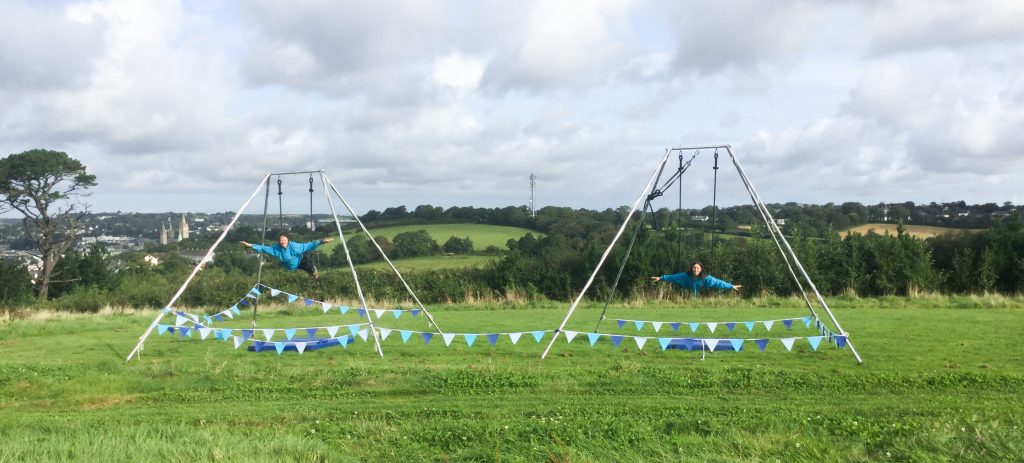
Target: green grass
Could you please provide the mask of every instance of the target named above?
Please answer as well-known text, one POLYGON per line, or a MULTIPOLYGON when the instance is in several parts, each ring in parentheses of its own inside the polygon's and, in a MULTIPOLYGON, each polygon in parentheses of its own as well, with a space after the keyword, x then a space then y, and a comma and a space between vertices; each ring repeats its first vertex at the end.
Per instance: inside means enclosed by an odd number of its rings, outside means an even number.
MULTIPOLYGON (((479 224, 424 224, 422 225, 409 225, 370 229, 372 236, 383 236, 391 240, 400 233, 422 230, 426 230, 439 245, 443 245, 450 237, 455 236, 460 238, 469 237, 473 242, 474 250, 481 251, 492 245, 502 249, 507 249, 506 243, 510 239, 518 239, 528 233, 533 233, 536 237, 542 234, 524 228, 479 224)), ((326 254, 330 252, 337 242, 331 242, 321 248, 326 254)), ((358 230, 346 231, 346 238, 363 233, 358 230)))
MULTIPOLYGON (((482 337, 470 348, 459 338, 448 347, 437 337, 428 346, 415 337, 404 345, 396 332, 384 342, 385 358, 378 357, 368 342, 298 355, 250 354, 223 342, 154 335, 146 344, 141 361, 122 361, 155 313, 22 320, 0 325, 0 461, 778 461, 836 462, 859 461, 1021 461, 1024 457, 1024 347, 1018 338, 1024 309, 886 308, 895 304, 836 303, 836 311, 866 363, 857 367, 849 352, 825 344, 815 353, 804 342, 789 352, 775 343, 765 352, 711 353, 702 362, 699 353, 663 351, 652 339, 642 351, 625 342, 617 349, 604 339, 591 349, 583 337, 570 344, 560 339, 547 360, 538 359, 543 346, 525 335, 515 347, 505 337, 493 348, 482 337)), ((440 325, 449 332, 485 333, 553 328, 565 313, 565 302, 516 305, 465 305, 429 307, 440 325)), ((741 306, 711 309, 665 304, 612 306, 609 318, 722 321, 803 316, 799 307, 741 306)), ((295 307, 261 313, 262 328, 352 323, 360 319, 295 307)), ((428 328, 424 318, 384 316, 379 325, 418 331, 428 328)), ((593 304, 578 311, 569 329, 592 330, 601 309, 593 304)), ((602 330, 619 331, 612 320, 602 330)), ((787 336, 778 326, 769 335, 787 336)))
MULTIPOLYGON (((471 267, 480 267, 484 265, 488 262, 497 258, 496 256, 476 255, 460 255, 456 256, 428 256, 395 260, 393 262, 398 269, 403 272, 447 269, 471 267)), ((386 262, 382 261, 375 261, 375 262, 357 265, 361 269, 388 269, 390 268, 386 262)))

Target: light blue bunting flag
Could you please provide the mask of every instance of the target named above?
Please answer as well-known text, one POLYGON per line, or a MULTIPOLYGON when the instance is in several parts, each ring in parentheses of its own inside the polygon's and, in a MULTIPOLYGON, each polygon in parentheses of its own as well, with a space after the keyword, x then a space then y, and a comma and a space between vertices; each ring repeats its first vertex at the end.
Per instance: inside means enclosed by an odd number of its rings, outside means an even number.
POLYGON ((349 343, 350 336, 346 335, 342 335, 344 336, 339 337, 339 344, 346 350, 349 343))
POLYGON ((411 317, 417 317, 419 314, 421 310, 419 309, 414 309, 410 310, 411 317))
POLYGON ((493 334, 487 334, 486 336, 489 342, 492 347, 496 345, 496 343, 498 340, 500 335, 499 334, 495 334, 491 333, 493 334))
POLYGON ((513 345, 516 345, 518 341, 523 333, 521 332, 517 332, 513 333, 509 333, 510 340, 513 345))
POLYGON ((477 334, 464 334, 464 337, 468 347, 471 347, 477 337, 477 334))
POLYGON ((405 330, 401 330, 400 333, 403 344, 408 342, 413 333, 413 332, 405 330))
POLYGON ((166 333, 168 329, 168 325, 166 325, 158 324, 157 327, 158 335, 162 335, 166 333))
POLYGON ((345 306, 340 306, 339 309, 340 314, 344 315, 345 314, 350 310, 349 307, 345 306))
POLYGON ((284 329, 286 339, 290 341, 293 338, 297 331, 298 330, 294 328, 284 329))
POLYGON ((587 335, 590 346, 594 346, 597 341, 598 341, 600 337, 600 333, 588 333, 587 335))
POLYGON ((391 312, 395 319, 399 319, 400 318, 402 314, 402 310, 392 310, 391 312))
POLYGON ((348 325, 348 328, 350 332, 350 334, 354 336, 358 331, 359 329, 359 325, 357 324, 351 324, 353 325, 348 325))
POLYGON ((748 330, 748 332, 752 332, 754 328, 755 324, 755 322, 751 321, 747 321, 749 322, 745 322, 744 324, 748 330))
POLYGON ((677 333, 680 327, 680 323, 676 322, 672 322, 674 323, 670 323, 670 327, 671 326, 673 331, 677 333))
POLYGON ((203 316, 204 320, 205 320, 207 325, 211 325, 214 323, 211 316, 203 316))
POLYGON ((756 345, 757 345, 761 352, 764 352, 768 344, 769 340, 770 339, 754 339, 756 345))
POLYGON ((541 340, 544 336, 544 331, 533 331, 532 334, 538 344, 541 340))
POLYGON ((823 337, 824 336, 815 336, 813 337, 808 337, 807 339, 809 343, 814 351, 817 351, 818 348, 823 337))
POLYGON ((288 294, 287 298, 287 302, 290 303, 292 303, 298 300, 300 298, 296 295, 292 294, 288 294))
POLYGON ((446 346, 450 346, 451 343, 455 336, 455 334, 449 333, 445 333, 441 335, 446 346))
POLYGON ((659 336, 658 341, 663 351, 667 349, 668 345, 672 342, 672 338, 660 338, 659 336))
POLYGON ((240 309, 239 309, 236 304, 235 306, 233 306, 228 310, 232 311, 230 312, 236 315, 240 315, 240 309))
POLYGON ((809 328, 812 322, 812 318, 811 316, 807 316, 803 318, 803 321, 805 325, 805 327, 809 328))
POLYGON ((691 330, 691 332, 696 332, 699 326, 699 323, 689 323, 689 326, 691 330))
POLYGON ((623 335, 611 335, 610 338, 612 342, 614 347, 618 348, 620 344, 623 339, 623 335))
POLYGON ((257 288, 259 287, 255 287, 250 291, 253 293, 257 296, 258 296, 262 295, 261 291, 257 288))
POLYGON ((276 351, 277 351, 278 356, 282 354, 285 348, 285 343, 283 342, 274 342, 274 346, 276 351))
POLYGON ((634 324, 636 328, 636 330, 641 331, 645 323, 644 321, 634 321, 634 324))
POLYGON ((796 338, 782 338, 781 341, 788 351, 792 351, 791 350, 796 340, 796 338))
POLYGON ((619 328, 623 328, 626 322, 625 320, 617 319, 616 321, 619 328))
POLYGON ((170 313, 171 311, 171 309, 167 307, 163 308, 163 313, 166 314, 170 313))
POLYGON ((425 345, 429 344, 433 336, 433 333, 428 332, 424 332, 420 334, 424 340, 425 345))
POLYGON ((731 339, 730 342, 732 346, 734 351, 741 351, 744 343, 744 339, 731 339))

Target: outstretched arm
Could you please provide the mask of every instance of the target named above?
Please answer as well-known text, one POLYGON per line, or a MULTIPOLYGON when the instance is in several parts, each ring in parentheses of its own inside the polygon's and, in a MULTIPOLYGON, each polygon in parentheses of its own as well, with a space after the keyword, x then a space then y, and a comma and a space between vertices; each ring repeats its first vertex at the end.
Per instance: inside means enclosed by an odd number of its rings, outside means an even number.
POLYGON ((712 276, 708 275, 705 279, 706 286, 711 288, 726 289, 730 289, 735 291, 739 291, 742 287, 742 285, 735 285, 729 282, 716 278, 712 276))

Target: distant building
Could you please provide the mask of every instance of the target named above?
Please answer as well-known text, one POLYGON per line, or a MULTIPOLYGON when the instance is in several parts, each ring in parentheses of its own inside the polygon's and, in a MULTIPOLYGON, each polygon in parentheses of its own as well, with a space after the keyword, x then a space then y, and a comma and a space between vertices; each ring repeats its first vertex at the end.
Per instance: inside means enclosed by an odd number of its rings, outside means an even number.
POLYGON ((159 240, 160 244, 164 245, 169 244, 172 242, 179 242, 189 238, 189 227, 184 214, 182 214, 177 235, 176 236, 170 217, 166 223, 162 223, 159 240))
POLYGON ((181 241, 189 238, 189 228, 188 224, 186 220, 185 214, 182 214, 179 227, 179 231, 177 241, 181 241))

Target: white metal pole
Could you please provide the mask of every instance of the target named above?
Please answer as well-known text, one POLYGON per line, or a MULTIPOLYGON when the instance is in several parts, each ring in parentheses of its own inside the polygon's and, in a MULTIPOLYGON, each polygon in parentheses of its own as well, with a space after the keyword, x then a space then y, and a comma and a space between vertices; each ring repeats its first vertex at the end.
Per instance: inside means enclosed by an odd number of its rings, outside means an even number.
MULTIPOLYGON (((260 182, 257 187, 237 212, 233 218, 218 238, 209 249, 205 256, 195 267, 192 272, 182 285, 166 305, 165 308, 170 308, 181 295, 205 263, 210 260, 216 247, 220 244, 248 206, 258 193, 264 182, 269 178, 270 174, 266 174, 260 182)), ((144 342, 165 314, 162 309, 158 315, 140 338, 136 346, 126 358, 126 362, 141 351, 144 342)))
POLYGON ((427 318, 430 323, 440 334, 445 334, 436 323, 430 313, 418 298, 415 293, 396 267, 377 242, 351 206, 335 187, 328 178, 327 182, 360 227, 369 240, 374 245, 381 255, 401 281, 407 291, 412 297, 427 318))
POLYGON ((338 231, 340 243, 343 247, 356 287, 358 297, 362 305, 364 313, 368 321, 371 333, 373 337, 376 349, 382 358, 384 355, 377 332, 373 324, 372 313, 367 303, 361 288, 360 282, 349 252, 333 202, 328 191, 328 184, 329 180, 321 169, 320 174, 326 196, 338 231))
MULTIPOLYGON (((780 232, 779 237, 781 242, 793 260, 793 262, 815 295, 819 303, 829 316, 834 325, 842 335, 847 336, 847 345, 850 349, 856 360, 860 365, 863 361, 857 352, 848 336, 848 333, 843 329, 820 293, 802 265, 792 248, 784 236, 780 232)), ((765 212, 768 216, 772 225, 776 222, 757 193, 756 189, 745 173, 729 146, 725 146, 743 181, 748 185, 756 200, 761 206, 765 208, 765 212)))
POLYGON ((646 198, 652 185, 662 170, 672 150, 667 148, 665 154, 654 170, 650 178, 642 190, 640 195, 634 203, 622 224, 611 242, 603 254, 587 282, 569 308, 567 313, 558 328, 554 333, 550 342, 543 352, 541 358, 544 359, 555 342, 580 302, 585 295, 612 250, 626 228, 632 216, 641 202, 646 198))

